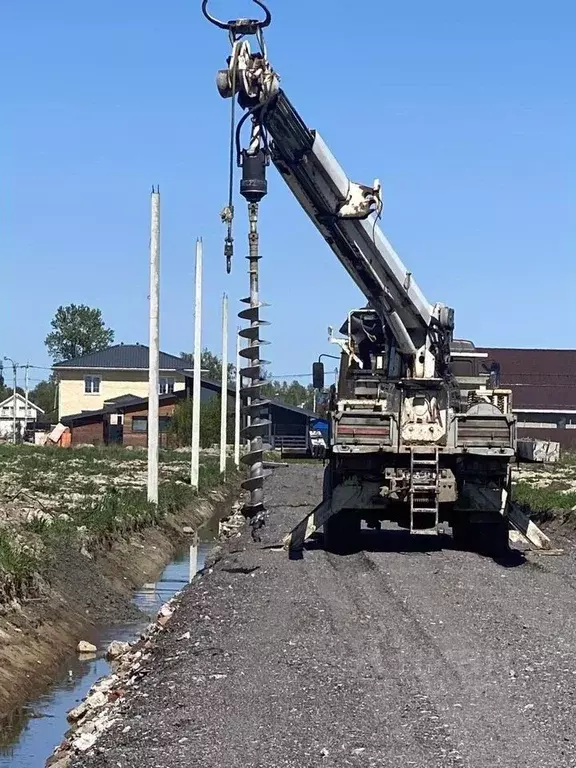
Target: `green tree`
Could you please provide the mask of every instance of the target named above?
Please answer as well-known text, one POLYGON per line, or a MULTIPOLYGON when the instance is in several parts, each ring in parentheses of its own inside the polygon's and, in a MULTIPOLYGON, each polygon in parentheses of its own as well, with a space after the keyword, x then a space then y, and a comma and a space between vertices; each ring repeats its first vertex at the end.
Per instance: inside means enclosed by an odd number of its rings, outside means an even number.
POLYGON ((55 381, 51 379, 47 381, 42 381, 37 384, 35 388, 30 391, 29 396, 30 400, 44 411, 46 419, 50 421, 56 420, 57 412, 57 386, 55 381))
MULTIPOLYGON (((201 404, 200 411, 200 444, 202 448, 208 448, 220 442, 220 416, 221 400, 220 396, 215 396, 201 404)), ((169 432, 172 443, 179 446, 190 446, 192 430, 192 399, 188 398, 176 405, 170 425, 169 432)), ((234 426, 233 412, 229 410, 227 428, 228 442, 232 441, 234 426)))
POLYGON ((114 331, 106 327, 100 309, 92 308, 85 305, 71 304, 65 307, 60 305, 51 323, 52 331, 46 336, 45 343, 48 351, 54 362, 59 362, 104 349, 111 345, 114 339, 114 331))
POLYGON ((262 388, 262 394, 266 397, 275 399, 292 406, 301 407, 310 410, 313 408, 314 392, 312 384, 305 386, 295 380, 290 383, 286 381, 274 380, 269 380, 262 388))
MULTIPOLYGON (((205 347, 201 354, 201 367, 203 370, 202 377, 208 380, 216 382, 220 382, 222 373, 222 359, 205 347)), ((228 363, 228 382, 233 383, 235 379, 236 371, 235 367, 232 363, 228 363)), ((193 362, 193 353, 181 352, 181 358, 185 359, 192 368, 193 362)))

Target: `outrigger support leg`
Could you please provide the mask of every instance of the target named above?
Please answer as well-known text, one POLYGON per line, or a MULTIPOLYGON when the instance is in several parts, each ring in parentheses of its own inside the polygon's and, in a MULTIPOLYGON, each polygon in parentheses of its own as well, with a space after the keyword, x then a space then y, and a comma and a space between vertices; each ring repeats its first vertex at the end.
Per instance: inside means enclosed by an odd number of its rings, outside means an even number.
POLYGON ((547 537, 519 506, 513 502, 508 502, 505 515, 510 525, 515 529, 533 546, 537 549, 544 550, 552 550, 552 545, 551 540, 547 537))
POLYGON ((304 548, 305 541, 311 537, 334 513, 333 507, 330 499, 324 500, 299 522, 283 540, 283 549, 293 552, 300 551, 304 548))
POLYGON ((291 552, 297 552, 302 550, 306 541, 334 515, 344 509, 358 509, 365 506, 367 496, 374 493, 376 489, 356 484, 342 484, 335 487, 326 493, 322 501, 295 526, 283 541, 283 548, 291 552))

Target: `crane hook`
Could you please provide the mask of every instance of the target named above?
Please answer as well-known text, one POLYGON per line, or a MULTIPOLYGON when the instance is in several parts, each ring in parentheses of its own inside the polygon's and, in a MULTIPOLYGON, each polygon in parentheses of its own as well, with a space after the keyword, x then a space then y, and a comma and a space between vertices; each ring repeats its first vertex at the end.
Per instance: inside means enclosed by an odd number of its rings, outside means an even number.
POLYGON ((253 0, 254 3, 264 10, 266 15, 263 20, 259 20, 244 18, 223 22, 210 15, 207 10, 208 0, 203 0, 202 5, 202 12, 206 19, 221 29, 228 30, 235 38, 246 35, 254 35, 270 24, 271 20, 271 14, 265 4, 260 0, 253 0))

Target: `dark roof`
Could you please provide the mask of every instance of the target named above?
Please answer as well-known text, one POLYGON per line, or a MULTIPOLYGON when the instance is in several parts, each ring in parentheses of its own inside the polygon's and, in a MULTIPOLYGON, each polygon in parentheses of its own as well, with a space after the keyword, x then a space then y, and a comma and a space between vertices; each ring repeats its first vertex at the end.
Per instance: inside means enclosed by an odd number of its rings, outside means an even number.
MULTIPOLYGON (((202 387, 206 388, 218 393, 221 393, 222 388, 220 382, 218 382, 202 378, 201 383, 202 387)), ((235 397, 235 385, 228 385, 227 389, 228 391, 228 397, 235 397)), ((194 374, 189 370, 183 372, 184 377, 191 380, 193 385, 194 374)))
MULTIPOLYGON (((148 404, 148 398, 141 398, 134 396, 128 396, 120 403, 117 401, 107 401, 109 404, 98 410, 83 411, 79 413, 64 416, 59 420, 65 425, 81 421, 91 421, 98 420, 106 414, 111 413, 115 413, 120 410, 130 409, 134 407, 139 408, 148 404)), ((159 401, 160 405, 168 403, 172 400, 184 399, 187 395, 186 390, 180 390, 176 392, 159 395, 159 401)))
POLYGON ((312 411, 288 404, 279 400, 275 399, 268 399, 268 401, 272 407, 277 408, 283 409, 304 416, 308 418, 319 418, 317 414, 312 411))
MULTIPOLYGON (((298 414, 312 418, 318 418, 317 414, 311 411, 295 406, 287 404, 280 400, 268 398, 267 400, 271 406, 291 411, 298 414)), ((218 393, 221 393, 221 383, 203 379, 201 385, 218 393)), ((228 388, 228 396, 231 397, 235 396, 235 386, 229 385, 228 388)), ((185 378, 193 379, 193 374, 185 373, 185 378)))
POLYGON ((500 385, 513 390, 513 409, 554 410, 576 410, 576 350, 542 349, 481 348, 477 351, 487 352, 486 366, 496 361, 500 366, 500 385))
POLYGON ((127 394, 105 400, 104 405, 113 405, 117 406, 125 404, 130 402, 139 397, 129 392, 129 394, 127 394))
MULTIPOLYGON (((54 368, 64 369, 69 368, 91 368, 138 369, 147 370, 149 363, 149 349, 146 345, 134 344, 119 344, 100 351, 91 353, 55 364, 54 368)), ((160 352, 160 370, 190 370, 190 362, 180 357, 160 352)))

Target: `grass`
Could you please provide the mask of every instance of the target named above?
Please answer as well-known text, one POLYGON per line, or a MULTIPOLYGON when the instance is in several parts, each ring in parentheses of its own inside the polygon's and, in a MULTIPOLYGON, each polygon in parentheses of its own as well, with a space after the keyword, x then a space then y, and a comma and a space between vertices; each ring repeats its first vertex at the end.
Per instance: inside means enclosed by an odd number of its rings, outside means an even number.
POLYGON ((18 548, 16 544, 4 534, 0 532, 0 574, 5 573, 11 574, 17 577, 27 577, 38 565, 36 558, 18 548))
POLYGON ((514 500, 521 504, 525 505, 535 512, 542 512, 550 510, 569 510, 576 505, 576 492, 569 492, 565 493, 558 489, 558 485, 554 484, 544 487, 534 486, 525 482, 519 482, 514 485, 513 490, 513 496, 514 500))
MULTIPOLYGON (((168 450, 161 450, 159 500, 158 506, 148 502, 146 487, 147 458, 145 452, 113 447, 66 450, 60 448, 0 445, 0 500, 21 502, 23 511, 31 505, 52 515, 52 519, 43 516, 19 518, 17 510, 9 520, 6 528, 0 528, 0 599, 3 580, 10 577, 25 578, 40 568, 40 561, 49 558, 56 542, 69 539, 71 546, 77 544, 81 535, 94 543, 106 542, 161 523, 169 514, 180 511, 193 503, 199 494, 205 494, 222 483, 218 458, 211 456, 201 456, 198 494, 190 487, 190 454, 168 450), (42 556, 35 557, 20 549, 19 540, 34 542, 42 556)), ((233 481, 238 475, 231 461, 226 477, 233 481)))

